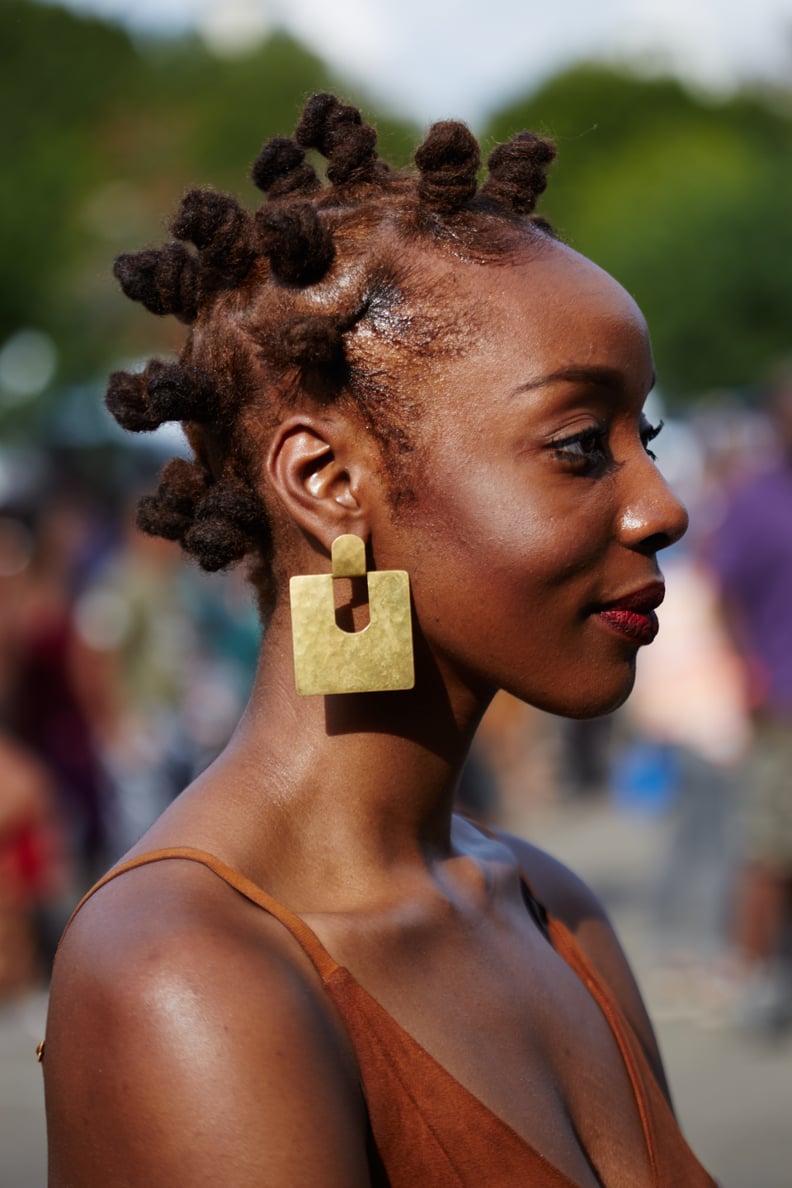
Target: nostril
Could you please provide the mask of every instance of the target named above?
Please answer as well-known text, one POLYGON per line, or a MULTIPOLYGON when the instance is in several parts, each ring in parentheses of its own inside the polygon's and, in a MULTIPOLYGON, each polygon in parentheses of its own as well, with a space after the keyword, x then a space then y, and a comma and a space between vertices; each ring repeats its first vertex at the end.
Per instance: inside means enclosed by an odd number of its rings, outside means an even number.
POLYGON ((620 519, 621 539, 630 547, 647 554, 655 553, 676 543, 687 531, 689 519, 686 509, 658 474, 659 485, 645 492, 644 498, 629 505, 623 509, 620 519))

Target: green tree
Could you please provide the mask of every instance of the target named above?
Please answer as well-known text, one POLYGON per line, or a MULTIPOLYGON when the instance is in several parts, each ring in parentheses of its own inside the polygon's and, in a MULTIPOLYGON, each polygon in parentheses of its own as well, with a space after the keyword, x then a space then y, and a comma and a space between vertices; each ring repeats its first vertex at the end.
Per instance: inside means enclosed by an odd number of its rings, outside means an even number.
MULTIPOLYGON (((176 347, 183 332, 172 319, 156 320, 121 297, 110 271, 115 254, 161 242, 167 235, 166 221, 187 186, 208 184, 234 193, 251 206, 262 198, 246 178, 246 167, 266 137, 292 129, 304 97, 318 89, 350 90, 331 76, 320 59, 281 32, 234 60, 214 56, 197 38, 137 41, 112 24, 27 0, 4 0, 0 7, 0 102, 12 118, 5 120, 2 143, 4 166, 0 180, 0 249, 4 272, 0 295, 0 345, 20 327, 32 326, 48 333, 56 344, 60 364, 53 384, 36 406, 0 414, 0 428, 28 427, 60 399, 61 387, 95 380, 121 361, 176 347)), ((377 119, 383 151, 396 161, 405 161, 415 132, 396 119, 377 119)))
POLYGON ((676 400, 714 387, 751 385, 775 357, 789 351, 792 302, 792 219, 792 120, 779 102, 746 93, 718 102, 693 95, 671 79, 646 79, 602 67, 582 66, 554 78, 536 94, 510 106, 494 118, 487 132, 499 140, 523 126, 538 128, 555 137, 560 153, 542 209, 568 242, 606 267, 633 293, 646 314, 652 331, 661 385, 676 400))
POLYGON ((128 85, 137 59, 124 33, 97 20, 78 18, 59 8, 43 8, 18 0, 6 0, 0 8, 0 103, 5 114, 2 137, 3 170, 0 174, 0 255, 5 273, 0 291, 0 341, 21 324, 47 322, 53 315, 52 303, 59 277, 78 260, 88 241, 78 216, 81 199, 101 178, 101 146, 95 131, 104 111, 128 85))

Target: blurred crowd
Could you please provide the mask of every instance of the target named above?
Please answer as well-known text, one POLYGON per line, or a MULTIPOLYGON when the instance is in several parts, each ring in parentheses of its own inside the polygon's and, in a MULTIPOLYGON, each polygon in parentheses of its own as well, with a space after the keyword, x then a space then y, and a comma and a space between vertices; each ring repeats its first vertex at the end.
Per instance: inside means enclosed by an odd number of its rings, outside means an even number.
POLYGON ((76 899, 138 836, 225 743, 245 704, 256 661, 259 626, 254 606, 239 574, 215 582, 183 560, 177 545, 139 533, 134 526, 134 499, 125 504, 94 488, 60 459, 38 460, 39 477, 29 500, 11 496, 0 512, 0 996, 13 994, 44 978, 60 932, 76 899))
MULTIPOLYGON (((459 793, 464 808, 497 823, 525 822, 525 804, 611 799, 618 811, 652 814, 668 826, 656 873, 658 926, 670 937, 665 969, 667 992, 765 1031, 792 1024, 790 957, 792 872, 792 371, 777 374, 761 406, 722 397, 669 424, 655 446, 660 467, 689 504, 692 530, 662 559, 668 587, 658 642, 641 654, 634 696, 620 713, 585 723, 550 718, 501 694, 485 719, 459 793)), ((44 980, 62 926, 80 893, 133 842, 161 810, 221 750, 243 708, 252 681, 260 627, 241 573, 209 578, 183 560, 176 545, 136 532, 133 500, 119 501, 58 459, 38 457, 35 481, 0 493, 0 999, 44 980)))

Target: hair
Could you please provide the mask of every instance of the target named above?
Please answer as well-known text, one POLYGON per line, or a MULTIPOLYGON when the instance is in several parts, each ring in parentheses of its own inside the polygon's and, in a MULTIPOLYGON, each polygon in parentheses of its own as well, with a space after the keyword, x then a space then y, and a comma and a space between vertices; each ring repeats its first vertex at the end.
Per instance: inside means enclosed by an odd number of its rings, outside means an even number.
POLYGON ((125 294, 157 315, 173 315, 191 327, 178 362, 150 361, 142 372, 111 374, 106 405, 124 429, 149 432, 167 421, 181 421, 195 457, 173 459, 163 469, 157 491, 139 502, 138 524, 142 531, 177 541, 207 570, 221 570, 248 556, 263 608, 274 599, 273 512, 262 494, 259 473, 261 446, 300 395, 323 404, 333 403, 355 411, 380 444, 387 471, 396 478, 410 448, 416 404, 401 380, 411 363, 462 351, 465 338, 462 313, 431 291, 432 280, 415 265, 415 248, 482 260, 507 257, 529 238, 544 239, 553 229, 533 212, 556 150, 552 142, 525 131, 489 154, 487 179, 479 187, 480 151, 476 140, 464 123, 436 122, 415 154, 415 171, 395 171, 377 157, 375 130, 352 108, 330 94, 317 94, 307 101, 292 138, 270 138, 252 165, 252 180, 268 197, 253 215, 230 196, 203 188, 186 193, 170 228, 174 239, 161 248, 118 256, 113 270, 125 294), (325 183, 305 156, 312 149, 327 160, 325 183))

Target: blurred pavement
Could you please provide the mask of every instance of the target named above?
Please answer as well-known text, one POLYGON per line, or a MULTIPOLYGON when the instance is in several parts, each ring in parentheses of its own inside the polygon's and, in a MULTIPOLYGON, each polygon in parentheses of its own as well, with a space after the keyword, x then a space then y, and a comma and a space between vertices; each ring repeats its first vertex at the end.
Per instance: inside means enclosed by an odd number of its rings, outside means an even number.
POLYGON ((46 1011, 46 995, 40 993, 13 1003, 0 1005, 0 1188, 43 1188, 46 1184, 46 1156, 42 1077, 35 1053, 37 1043, 42 1038, 46 1011))
MULTIPOLYGON (((773 1042, 746 1035, 718 1018, 717 1012, 680 1010, 657 980, 660 943, 653 896, 669 837, 659 821, 616 813, 610 805, 574 803, 534 810, 520 831, 566 861, 600 893, 612 915, 641 982, 655 1020, 678 1115, 692 1148, 724 1188, 792 1188, 792 1028, 773 1042)), ((41 1072, 35 1060, 35 1046, 43 1031, 45 998, 40 994, 0 1008, 0 1188, 43 1188, 46 1182, 41 1072)))
MULTIPOLYGON (((698 1158, 723 1188, 792 1188, 792 1027, 776 1038, 754 1036, 729 1023, 717 1003, 717 986, 680 975, 675 994, 669 993, 674 979, 668 974, 674 938, 659 926, 657 892, 667 868, 671 831, 663 820, 617 812, 606 802, 587 805, 574 802, 553 806, 523 822, 509 822, 511 826, 564 861, 593 887, 605 904, 637 976, 657 1032, 676 1111, 685 1136, 698 1158)), ((711 953, 716 940, 703 929, 696 938, 695 925, 684 937, 685 944, 696 944, 702 958, 711 953)))

